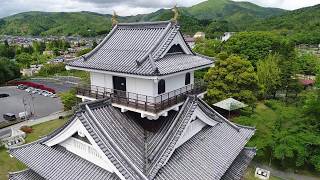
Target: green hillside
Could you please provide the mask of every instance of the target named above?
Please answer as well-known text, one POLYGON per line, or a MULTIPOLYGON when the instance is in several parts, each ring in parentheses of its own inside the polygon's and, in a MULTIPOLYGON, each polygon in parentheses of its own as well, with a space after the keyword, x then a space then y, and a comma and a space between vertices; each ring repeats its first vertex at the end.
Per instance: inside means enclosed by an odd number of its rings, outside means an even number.
POLYGON ((315 6, 311 7, 304 8, 293 11, 287 12, 282 15, 259 21, 251 25, 247 30, 256 30, 269 31, 271 30, 278 31, 282 34, 288 36, 292 39, 298 43, 308 43, 315 44, 320 43, 320 4, 315 6))
MULTIPOLYGON (((17 35, 72 35, 93 36, 101 34, 104 34, 110 30, 111 24, 110 19, 111 15, 105 15, 96 13, 86 12, 67 13, 63 12, 26 12, 0 19, 0 34, 17 35)), ((182 31, 186 33, 193 33, 200 30, 204 31, 209 24, 212 23, 209 28, 213 27, 214 31, 218 30, 222 32, 227 31, 236 31, 241 29, 250 23, 264 17, 269 17, 283 12, 284 10, 269 8, 265 8, 246 2, 235 2, 228 0, 210 0, 188 8, 179 8, 180 12, 179 22, 182 26, 182 31)), ((120 22, 129 22, 148 21, 167 20, 171 19, 173 15, 172 11, 167 9, 161 9, 157 11, 149 14, 133 16, 123 17, 118 18, 120 22)))
POLYGON ((71 35, 94 36, 100 34, 105 34, 110 28, 111 24, 110 19, 111 15, 103 15, 95 13, 87 12, 77 12, 73 13, 57 12, 29 12, 25 13, 22 13, 5 18, 0 21, 0 34, 19 35, 71 35))
POLYGON ((257 17, 261 18, 270 17, 274 15, 278 15, 284 12, 284 10, 275 8, 267 8, 261 7, 252 3, 246 2, 236 2, 229 0, 209 0, 201 3, 188 8, 188 12, 196 17, 200 19, 217 19, 225 17, 225 14, 229 16, 235 14, 243 14, 249 16, 257 17))

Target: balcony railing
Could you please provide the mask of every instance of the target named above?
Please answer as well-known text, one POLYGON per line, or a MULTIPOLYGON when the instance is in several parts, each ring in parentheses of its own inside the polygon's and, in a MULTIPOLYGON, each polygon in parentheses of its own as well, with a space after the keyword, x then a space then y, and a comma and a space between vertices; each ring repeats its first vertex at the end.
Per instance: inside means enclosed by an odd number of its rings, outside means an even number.
POLYGON ((107 88, 95 86, 80 86, 76 88, 77 95, 79 95, 93 98, 98 99, 106 98, 110 98, 113 103, 145 111, 149 112, 156 113, 160 112, 177 104, 181 103, 185 101, 188 95, 196 95, 202 93, 206 91, 206 86, 204 82, 196 82, 198 83, 188 85, 178 89, 159 95, 155 97, 124 91, 107 88))

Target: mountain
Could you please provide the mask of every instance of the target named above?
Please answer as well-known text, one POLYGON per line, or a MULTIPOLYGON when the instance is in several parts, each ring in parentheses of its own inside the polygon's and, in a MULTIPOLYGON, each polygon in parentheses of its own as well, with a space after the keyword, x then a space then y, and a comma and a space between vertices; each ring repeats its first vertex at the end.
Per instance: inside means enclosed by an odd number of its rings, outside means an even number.
POLYGON ((311 7, 304 8, 288 12, 285 13, 279 16, 272 17, 264 20, 260 20, 256 22, 249 26, 248 26, 247 30, 271 31, 271 30, 280 32, 282 34, 288 36, 292 39, 298 43, 311 43, 313 44, 320 43, 320 4, 315 6, 311 7))
MULTIPOLYGON (((73 13, 59 12, 26 12, 0 19, 0 34, 17 35, 72 35, 93 36, 107 33, 111 27, 110 15, 106 15, 88 12, 77 12, 73 13)), ((265 8, 246 2, 236 2, 229 0, 209 0, 190 7, 179 8, 180 13, 179 22, 182 26, 182 31, 190 34, 200 30, 204 31, 207 26, 212 27, 214 31, 218 30, 219 32, 240 30, 248 24, 263 18, 281 14, 284 10, 272 8, 265 8)), ((119 17, 119 22, 129 22, 148 21, 167 20, 171 19, 173 15, 172 11, 167 9, 161 9, 157 11, 149 14, 124 17, 119 17)))
POLYGON ((88 12, 77 12, 73 13, 59 12, 26 12, 7 17, 0 20, 0 34, 15 35, 73 35, 92 36, 100 34, 104 34, 108 32, 111 26, 111 20, 110 22, 111 15, 104 15, 96 13, 88 12))
POLYGON ((266 8, 247 2, 237 2, 229 0, 208 0, 186 9, 189 13, 199 19, 207 19, 211 20, 214 19, 216 20, 221 19, 233 21, 242 19, 255 18, 264 18, 278 15, 286 11, 281 9, 275 8, 266 8))

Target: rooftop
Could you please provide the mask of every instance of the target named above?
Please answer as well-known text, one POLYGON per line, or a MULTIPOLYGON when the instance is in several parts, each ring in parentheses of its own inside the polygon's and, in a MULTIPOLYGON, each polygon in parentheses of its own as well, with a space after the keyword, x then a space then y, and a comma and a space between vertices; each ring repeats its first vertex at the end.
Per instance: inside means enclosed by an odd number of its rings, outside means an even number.
POLYGON ((76 59, 68 64, 69 68, 88 69, 122 73, 149 76, 165 75, 186 70, 210 66, 213 62, 211 58, 195 55, 186 43, 179 29, 179 25, 171 21, 162 21, 164 22, 140 23, 124 23, 116 25, 100 44, 93 50, 89 53, 76 59), (171 51, 169 50, 173 47, 178 48, 171 51), (178 37, 179 42, 175 42, 178 37), (179 44, 180 47, 176 46, 172 46, 179 44))
POLYGON ((10 149, 10 153, 28 166, 29 170, 18 173, 10 174, 10 179, 24 179, 17 176, 27 177, 19 174, 30 174, 48 179, 119 179, 118 176, 103 169, 90 162, 75 155, 59 145, 47 146, 46 143, 56 136, 66 131, 75 120, 80 120, 83 125, 94 141, 104 153, 125 179, 241 179, 244 170, 255 154, 255 149, 246 149, 245 145, 255 132, 254 128, 237 125, 224 118, 211 108, 203 101, 193 96, 189 96, 178 112, 170 112, 167 117, 161 117, 152 131, 145 129, 144 118, 138 118, 132 113, 122 113, 111 105, 110 100, 99 100, 82 104, 77 112, 64 126, 53 133, 36 142, 19 147, 10 149))

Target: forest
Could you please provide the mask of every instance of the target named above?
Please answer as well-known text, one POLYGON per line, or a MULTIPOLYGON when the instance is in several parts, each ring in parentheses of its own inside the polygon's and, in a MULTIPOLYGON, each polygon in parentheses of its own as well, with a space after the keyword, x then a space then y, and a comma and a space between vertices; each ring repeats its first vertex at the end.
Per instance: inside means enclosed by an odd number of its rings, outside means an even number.
POLYGON ((226 42, 222 42, 215 40, 204 40, 197 43, 194 49, 196 52, 210 56, 215 57, 215 66, 206 71, 196 73, 196 78, 204 78, 208 83, 207 94, 205 98, 208 103, 212 104, 225 99, 231 97, 246 103, 250 106, 244 109, 240 112, 240 116, 235 116, 232 120, 237 123, 250 126, 254 126, 257 130, 254 138, 250 141, 249 146, 257 147, 258 151, 256 162, 261 162, 284 169, 307 170, 315 172, 320 172, 320 98, 320 58, 314 54, 303 52, 295 48, 295 42, 282 36, 275 32, 261 32, 244 32, 238 33, 232 37, 226 42), (314 86, 310 87, 304 86, 297 76, 299 74, 309 75, 317 78, 314 86))

